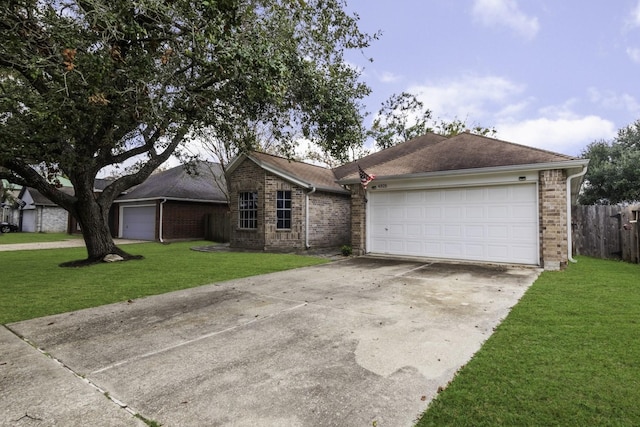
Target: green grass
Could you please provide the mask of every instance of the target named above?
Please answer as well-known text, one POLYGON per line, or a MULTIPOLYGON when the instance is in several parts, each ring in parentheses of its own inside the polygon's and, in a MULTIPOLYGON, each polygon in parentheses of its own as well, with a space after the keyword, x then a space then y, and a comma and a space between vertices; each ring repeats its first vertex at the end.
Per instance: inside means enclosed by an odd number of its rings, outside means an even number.
POLYGON ((86 250, 82 248, 0 252, 0 265, 2 269, 0 284, 0 320, 1 324, 54 314, 183 289, 226 280, 323 263, 326 259, 301 255, 237 252, 193 252, 190 247, 211 244, 211 242, 182 242, 166 245, 155 243, 129 244, 123 247, 128 253, 144 255, 145 259, 111 264, 104 263, 80 268, 64 268, 57 266, 62 262, 86 258, 86 250))
POLYGON ((632 426, 640 425, 640 304, 640 265, 580 257, 578 263, 561 272, 544 272, 472 360, 461 370, 453 381, 432 403, 419 422, 418 426, 632 426))
POLYGON ((0 245, 5 244, 30 243, 43 242, 48 242, 70 240, 81 239, 82 235, 72 235, 64 233, 37 233, 15 232, 9 233, 0 233, 0 245))

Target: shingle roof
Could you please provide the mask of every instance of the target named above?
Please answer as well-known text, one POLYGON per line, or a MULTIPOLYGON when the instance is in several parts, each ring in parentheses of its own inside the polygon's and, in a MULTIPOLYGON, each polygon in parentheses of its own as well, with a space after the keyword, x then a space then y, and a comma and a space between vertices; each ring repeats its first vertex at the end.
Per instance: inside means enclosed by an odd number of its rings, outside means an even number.
MULTIPOLYGON (((57 206, 57 204, 52 201, 41 193, 36 189, 31 187, 24 187, 23 191, 20 194, 21 197, 27 190, 33 201, 33 205, 40 206, 57 206)), ((59 190, 73 196, 74 192, 73 188, 67 187, 60 187, 59 190)))
POLYGON ((339 192, 348 192, 337 183, 333 171, 324 167, 310 164, 264 153, 256 152, 252 152, 248 157, 253 160, 262 167, 271 168, 274 172, 278 173, 284 178, 293 178, 306 184, 309 188, 314 187, 319 190, 339 192))
POLYGON ((562 162, 579 159, 574 157, 464 132, 450 138, 430 133, 364 157, 356 162, 349 163, 333 169, 337 180, 346 181, 358 178, 358 164, 369 174, 373 174, 379 177, 418 174, 424 173, 499 167, 504 166, 525 165, 562 162))
POLYGON ((222 169, 218 163, 202 162, 197 162, 190 166, 181 165, 165 171, 152 175, 144 182, 118 198, 116 202, 121 201, 147 199, 158 199, 165 198, 183 200, 193 200, 217 202, 227 202, 227 198, 221 188, 226 188, 226 183, 222 169))

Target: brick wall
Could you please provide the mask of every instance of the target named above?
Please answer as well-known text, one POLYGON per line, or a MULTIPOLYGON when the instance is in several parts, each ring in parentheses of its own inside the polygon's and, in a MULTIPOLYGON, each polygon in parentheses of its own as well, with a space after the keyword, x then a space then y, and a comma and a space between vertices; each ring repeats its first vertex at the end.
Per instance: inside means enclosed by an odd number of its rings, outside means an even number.
POLYGON ((366 251, 366 193, 362 186, 358 184, 354 184, 351 188, 351 242, 352 250, 354 255, 363 255, 366 251))
POLYGON ((225 204, 201 203, 191 202, 168 201, 162 205, 163 213, 163 239, 204 239, 205 235, 205 217, 209 214, 217 212, 226 212, 229 207, 225 204))
POLYGON ((69 214, 65 209, 55 206, 39 206, 36 211, 36 231, 47 233, 62 233, 66 232, 69 214))
POLYGON ((287 182, 270 173, 265 173, 264 210, 265 250, 284 250, 282 251, 302 249, 305 247, 306 205, 305 190, 287 182), (277 229, 276 199, 277 191, 291 191, 291 229, 277 229))
POLYGON ((309 195, 310 207, 309 213, 311 226, 309 232, 309 243, 311 247, 336 247, 351 244, 351 200, 348 194, 342 194, 321 192, 317 192, 309 195))
POLYGON ((567 246, 566 175, 565 170, 547 170, 539 172, 540 230, 540 247, 542 266, 548 270, 556 270, 565 267, 568 261, 567 246))
MULTIPOLYGON (((306 206, 308 190, 297 186, 264 170, 251 161, 245 161, 234 170, 230 179, 231 247, 278 251, 302 250, 306 248, 306 206), (255 190, 258 194, 258 221, 256 230, 243 230, 238 228, 238 193, 255 190), (277 229, 276 196, 278 191, 291 191, 291 211, 292 220, 290 229, 277 229)), ((350 240, 350 206, 349 195, 317 191, 309 195, 309 243, 311 247, 328 247, 348 244, 350 240)))
POLYGON ((230 213, 231 229, 230 246, 233 247, 255 249, 263 250, 265 245, 264 228, 264 193, 265 171, 252 161, 243 161, 234 171, 232 177, 229 178, 230 186, 230 213), (239 192, 247 192, 255 190, 258 194, 258 213, 257 228, 254 230, 243 230, 238 228, 238 196, 239 192))

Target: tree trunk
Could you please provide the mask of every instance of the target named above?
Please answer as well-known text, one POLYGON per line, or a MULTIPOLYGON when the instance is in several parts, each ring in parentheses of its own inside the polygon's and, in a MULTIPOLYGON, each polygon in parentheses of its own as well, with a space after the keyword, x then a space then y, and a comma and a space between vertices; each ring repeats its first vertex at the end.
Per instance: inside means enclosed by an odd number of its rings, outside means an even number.
POLYGON ((87 261, 92 262, 100 261, 108 254, 117 254, 130 259, 130 255, 118 248, 114 242, 109 228, 108 219, 108 208, 104 210, 94 198, 88 202, 82 203, 76 203, 75 210, 77 220, 80 225, 88 254, 87 261))

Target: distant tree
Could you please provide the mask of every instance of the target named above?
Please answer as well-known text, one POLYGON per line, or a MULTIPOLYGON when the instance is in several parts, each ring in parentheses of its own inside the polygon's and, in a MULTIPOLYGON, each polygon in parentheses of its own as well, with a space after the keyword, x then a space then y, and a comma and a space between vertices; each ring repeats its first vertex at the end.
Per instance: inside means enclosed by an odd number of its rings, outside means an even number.
POLYGON ((626 202, 635 202, 640 201, 640 119, 634 123, 618 131, 617 136, 611 141, 596 141, 588 145, 586 149, 582 151, 581 157, 590 159, 587 173, 585 177, 585 185, 578 199, 579 203, 584 205, 597 204, 614 204, 626 202))
POLYGON ((390 98, 383 102, 381 107, 376 116, 368 133, 370 137, 374 139, 377 149, 383 149, 388 148, 402 142, 409 140, 433 130, 429 125, 432 114, 431 110, 425 108, 423 103, 418 100, 416 96, 407 92, 403 92, 400 94, 394 94, 390 98))
POLYGON ((115 246, 108 227, 108 213, 114 199, 125 190, 142 182, 200 129, 209 127, 220 141, 231 141, 234 150, 253 149, 252 125, 259 123, 271 129, 279 147, 290 152, 296 139, 303 136, 337 158, 344 158, 347 147, 364 140, 360 100, 369 93, 369 88, 359 81, 359 72, 344 61, 344 50, 365 48, 376 37, 359 32, 356 16, 346 13, 344 0, 183 0, 161 1, 129 0, 4 0, 0 6, 0 165, 9 170, 2 175, 14 183, 32 186, 74 216, 81 226, 89 261, 97 261, 109 253, 127 254, 115 246), (97 195, 92 190, 98 171, 125 163, 136 163, 97 195), (62 175, 69 177, 76 191, 73 196, 58 190, 55 179, 62 175))
POLYGON ((496 132, 495 128, 488 128, 477 125, 469 127, 466 122, 457 118, 449 122, 442 120, 438 122, 432 120, 432 111, 426 108, 422 102, 413 94, 404 91, 398 95, 394 94, 383 103, 374 120, 367 135, 374 139, 377 149, 384 149, 425 134, 429 131, 449 137, 468 131, 475 134, 486 136, 494 136, 496 132))
POLYGON ((478 125, 468 126, 466 122, 456 118, 450 122, 441 120, 439 123, 434 126, 433 132, 448 137, 454 136, 465 132, 469 132, 473 134, 492 137, 496 135, 497 131, 494 127, 489 128, 478 125))

